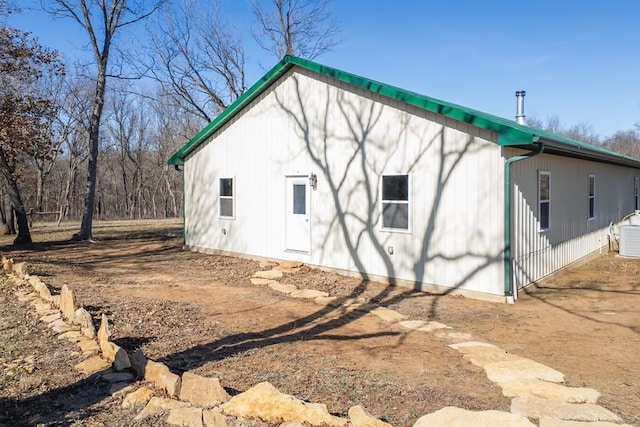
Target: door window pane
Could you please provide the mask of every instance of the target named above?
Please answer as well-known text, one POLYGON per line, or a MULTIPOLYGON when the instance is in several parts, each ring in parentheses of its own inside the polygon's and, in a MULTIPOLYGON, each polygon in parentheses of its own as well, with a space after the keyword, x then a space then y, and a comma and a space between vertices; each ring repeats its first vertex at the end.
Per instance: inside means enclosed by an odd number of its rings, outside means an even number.
POLYGON ((293 213, 295 214, 306 215, 306 184, 293 184, 293 213))

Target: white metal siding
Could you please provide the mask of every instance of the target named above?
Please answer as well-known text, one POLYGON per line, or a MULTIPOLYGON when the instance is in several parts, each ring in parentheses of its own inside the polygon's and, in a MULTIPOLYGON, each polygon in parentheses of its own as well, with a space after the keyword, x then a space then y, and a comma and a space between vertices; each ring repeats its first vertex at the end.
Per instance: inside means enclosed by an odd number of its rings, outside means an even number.
POLYGON ((298 259, 311 264, 393 278, 414 283, 441 286, 498 295, 503 293, 502 266, 503 221, 502 202, 503 159, 493 133, 436 115, 305 70, 293 69, 186 160, 185 168, 185 221, 187 245, 261 257, 281 259, 298 259), (285 175, 306 175, 311 172, 318 174, 317 190, 311 192, 311 223, 312 245, 310 253, 287 252, 285 246, 285 175), (411 233, 381 232, 380 209, 380 176, 384 173, 409 173, 411 181, 411 233), (232 175, 236 180, 235 220, 217 218, 217 178, 232 175))
MULTIPOLYGON (((512 235, 515 279, 518 287, 523 287, 597 250, 608 243, 609 223, 615 223, 632 210, 634 201, 633 182, 636 170, 619 166, 545 154, 512 164, 513 198, 513 230, 512 235), (538 171, 550 171, 550 230, 539 232, 538 205, 538 171), (595 203, 595 219, 589 219, 588 180, 589 175, 596 175, 595 203)), ((521 154, 520 150, 506 149, 508 157, 521 154)))

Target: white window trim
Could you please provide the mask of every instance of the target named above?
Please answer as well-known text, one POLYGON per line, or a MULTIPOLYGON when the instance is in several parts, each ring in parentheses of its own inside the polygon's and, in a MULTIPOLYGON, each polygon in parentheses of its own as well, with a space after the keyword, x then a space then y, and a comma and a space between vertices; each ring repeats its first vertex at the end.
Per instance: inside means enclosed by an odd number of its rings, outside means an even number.
POLYGON ((222 176, 218 178, 218 219, 235 219, 236 209, 235 199, 236 197, 236 181, 235 177, 231 176, 222 176), (232 196, 222 196, 220 190, 221 180, 231 179, 232 183, 232 196), (228 216, 222 215, 221 210, 221 199, 228 199, 232 200, 232 215, 228 216))
POLYGON ((408 234, 412 233, 412 203, 411 201, 413 197, 412 190, 412 174, 409 172, 399 172, 395 173, 382 173, 380 176, 380 218, 381 226, 380 230, 384 232, 404 234, 408 234), (407 176, 408 184, 408 200, 406 201, 391 200, 387 201, 382 198, 383 190, 383 178, 387 176, 407 176), (384 227, 384 221, 383 217, 384 213, 384 203, 389 203, 408 204, 408 228, 404 229, 384 227))
POLYGON ((550 180, 551 173, 548 171, 538 171, 537 189, 538 195, 537 193, 538 205, 538 232, 544 232, 551 230, 551 178, 550 180), (542 200, 540 197, 540 177, 546 174, 549 178, 549 187, 548 191, 549 191, 548 199, 542 200), (542 203, 548 203, 549 207, 548 212, 548 228, 542 228, 541 217, 541 207, 542 203))
POLYGON ((634 210, 640 210, 640 176, 636 176, 635 178, 634 176, 634 203, 635 205, 634 210))
POLYGON ((588 220, 590 221, 596 219, 596 178, 595 174, 589 174, 588 177, 587 191, 588 201, 588 220), (593 195, 589 194, 592 178, 593 180, 593 195), (592 216, 590 210, 591 204, 591 199, 593 199, 593 214, 592 216))

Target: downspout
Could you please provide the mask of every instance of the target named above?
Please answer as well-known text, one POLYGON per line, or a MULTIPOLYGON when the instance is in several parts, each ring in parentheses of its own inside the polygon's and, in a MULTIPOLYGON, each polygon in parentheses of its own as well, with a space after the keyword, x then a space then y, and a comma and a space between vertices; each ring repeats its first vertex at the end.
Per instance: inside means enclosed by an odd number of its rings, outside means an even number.
POLYGON ((186 186, 184 176, 184 163, 181 165, 178 164, 174 165, 175 170, 181 175, 183 183, 182 200, 182 206, 183 214, 182 212, 183 224, 183 250, 186 246, 186 229, 185 225, 186 215, 185 216, 186 211, 185 202, 186 198, 185 194, 186 186), (182 168, 179 167, 182 166, 182 168))
POLYGON ((511 190, 512 185, 511 180, 511 165, 516 162, 534 157, 542 153, 544 149, 544 143, 540 141, 538 136, 533 136, 532 142, 539 144, 537 148, 529 153, 522 155, 510 157, 506 160, 504 168, 504 228, 503 232, 504 236, 504 256, 503 260, 504 266, 504 292, 508 303, 514 303, 517 299, 517 289, 514 289, 513 277, 512 250, 512 210, 511 205, 512 203, 511 190))

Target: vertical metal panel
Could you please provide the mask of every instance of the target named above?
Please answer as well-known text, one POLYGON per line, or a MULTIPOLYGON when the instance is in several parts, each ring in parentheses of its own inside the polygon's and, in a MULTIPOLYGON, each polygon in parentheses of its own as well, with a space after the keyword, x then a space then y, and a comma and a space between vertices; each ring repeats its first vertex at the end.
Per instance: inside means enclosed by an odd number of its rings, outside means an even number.
POLYGON ((414 282, 438 285, 498 295, 502 295, 502 199, 503 159, 493 133, 394 101, 390 102, 379 95, 341 83, 337 84, 328 76, 318 77, 310 71, 297 70, 286 75, 189 157, 185 165, 187 196, 185 220, 188 245, 277 259, 298 259, 314 264, 414 282), (284 243, 285 176, 311 173, 318 174, 317 191, 310 191, 312 247, 308 254, 287 252, 284 243), (410 233, 381 231, 379 183, 382 173, 409 173, 411 181, 410 205, 412 221, 410 233), (236 180, 236 216, 233 221, 217 218, 217 178, 221 176, 234 176, 236 180))
MULTIPOLYGON (((632 211, 633 205, 633 177, 638 173, 635 169, 571 158, 544 154, 525 161, 516 163, 513 170, 514 192, 513 202, 514 228, 514 263, 517 286, 521 287, 540 279, 598 249, 607 243, 610 222, 617 222, 620 218, 620 213, 632 211), (537 180, 539 170, 551 172, 551 228, 544 232, 539 232, 537 180), (591 174, 596 176, 596 217, 589 220, 588 189, 588 176, 591 174)), ((509 148, 508 156, 516 154, 518 150, 509 148)))

